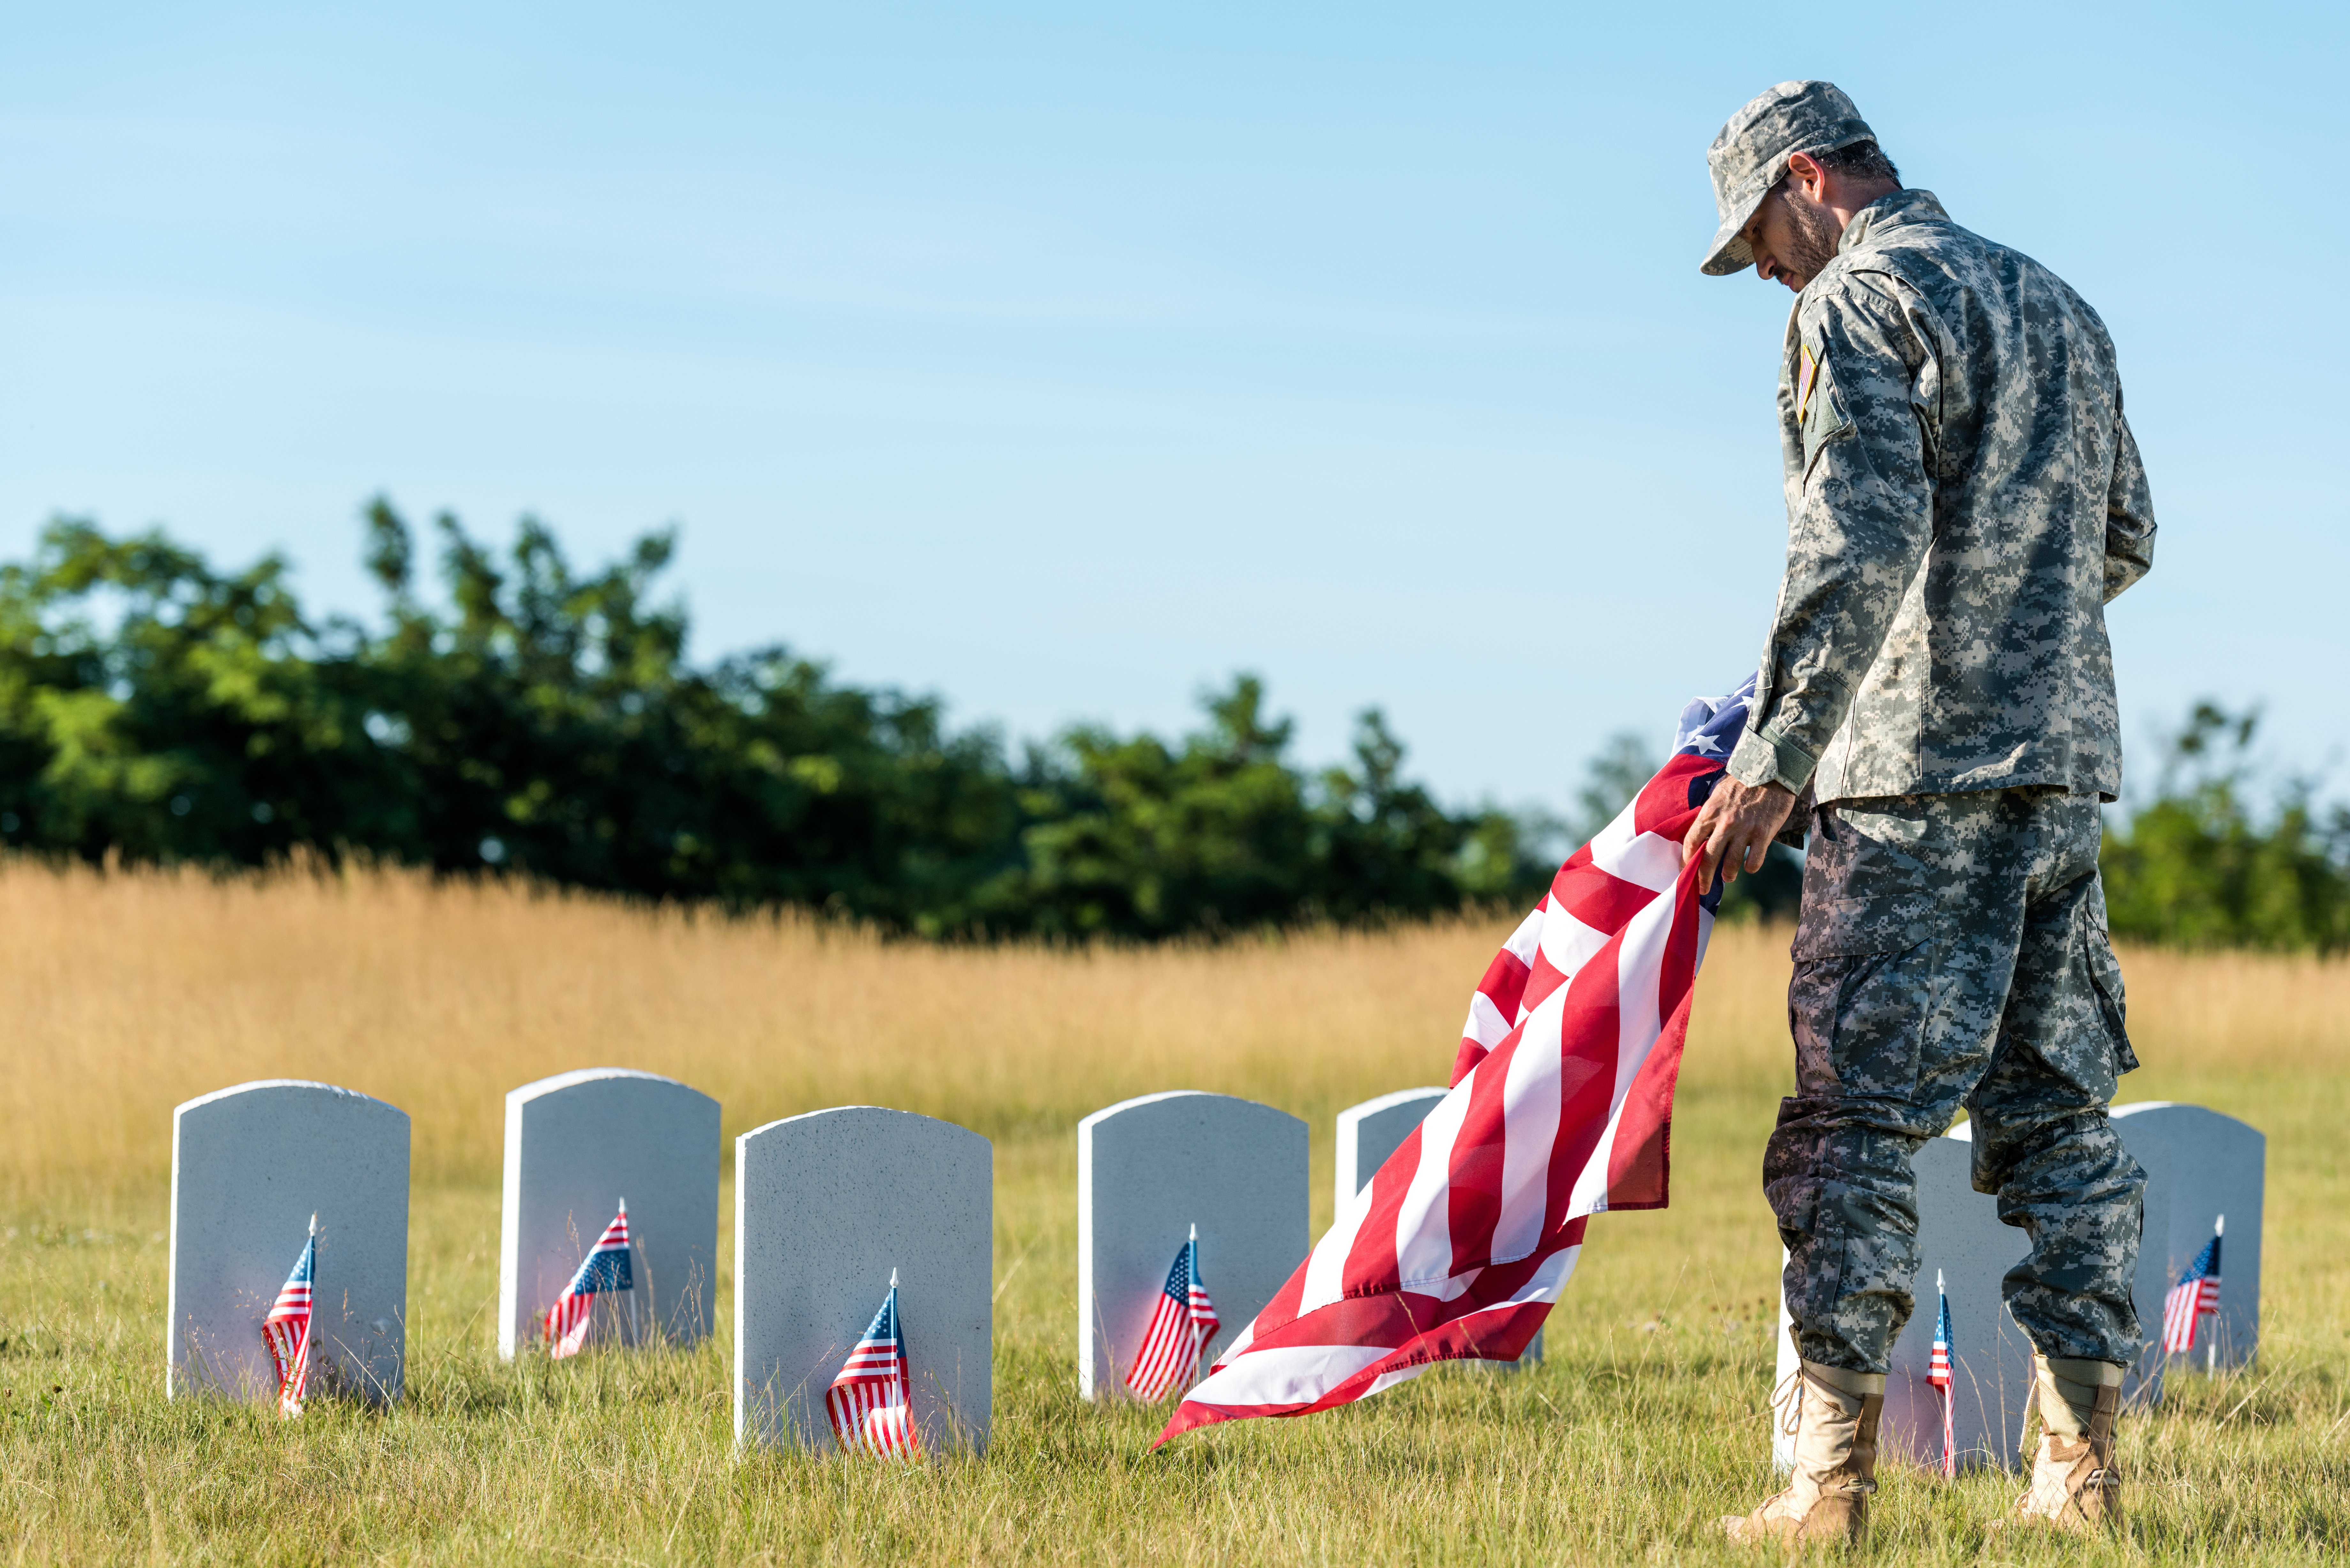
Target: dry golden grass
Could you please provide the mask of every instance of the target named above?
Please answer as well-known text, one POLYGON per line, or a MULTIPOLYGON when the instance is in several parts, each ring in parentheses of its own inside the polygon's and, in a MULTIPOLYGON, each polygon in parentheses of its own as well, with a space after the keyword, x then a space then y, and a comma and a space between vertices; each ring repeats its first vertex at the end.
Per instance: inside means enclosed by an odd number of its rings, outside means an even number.
POLYGON ((7 1176, 21 1185, 115 1174, 151 1179, 166 1170, 169 1141, 156 1138, 175 1103, 223 1085, 271 1075, 317 1078, 379 1096, 412 1115, 419 1180, 486 1179, 496 1172, 504 1090, 547 1074, 586 1064, 628 1064, 691 1081, 725 1105, 728 1134, 822 1106, 877 1102, 961 1121, 993 1137, 1065 1127, 1099 1105, 1180 1082, 1213 1085, 1285 1105, 1342 1106, 1365 1088, 1441 1078, 1471 983, 1505 929, 1477 920, 1381 936, 1316 934, 1260 944, 1059 951, 1035 947, 956 949, 893 941, 794 917, 739 919, 672 909, 652 910, 511 884, 440 884, 411 873, 307 874, 223 882, 194 872, 65 873, 18 864, 0 872, 0 994, 8 995, 18 1071, 5 1077, 7 1176))
MULTIPOLYGON (((1674 1208, 1602 1220, 1549 1332, 1550 1361, 1523 1378, 1446 1372, 1326 1417, 1221 1428, 1152 1457, 1149 1412, 1088 1410, 1074 1399, 1074 1121, 1118 1097, 1180 1085, 1243 1093, 1303 1115, 1315 1129, 1315 1223, 1327 1220, 1330 1114, 1362 1096, 1445 1076, 1469 989, 1508 924, 1498 919, 1223 946, 1070 951, 899 945, 796 919, 737 920, 380 872, 216 881, 196 874, 64 872, 0 865, 0 974, 10 1067, 0 1085, 0 1539, 23 1561, 172 1559, 1357 1562, 1727 1561, 1706 1520, 1762 1494, 1775 1242, 1756 1185, 1760 1148, 1786 1080, 1783 934, 1725 929, 1705 968, 1675 1126, 1674 1208), (501 1366, 493 1348, 500 1107, 505 1089, 551 1072, 603 1063, 672 1073, 721 1098, 729 1133, 827 1104, 880 1102, 959 1120, 997 1139, 997 1430, 989 1458, 902 1473, 729 1452, 723 1339, 688 1353, 501 1366), (172 1106, 229 1083, 273 1075, 321 1078, 380 1096, 411 1113, 416 1140, 408 1400, 387 1416, 327 1406, 297 1423, 161 1397, 161 1241, 172 1106)), ((2350 1094, 2350 967, 2299 960, 2126 953, 2142 1072, 2126 1096, 2200 1100, 2272 1135, 2262 1361, 2247 1375, 2178 1379, 2164 1409, 2125 1428, 2137 1523, 2092 1559, 2263 1562, 2350 1556, 2350 1200, 2342 1136, 2350 1094)), ((1889 1477, 1873 1555, 1899 1563, 1977 1561, 2007 1482, 1889 1477)), ((2070 1549, 2024 1542, 2002 1560, 2080 1561, 2070 1549)))

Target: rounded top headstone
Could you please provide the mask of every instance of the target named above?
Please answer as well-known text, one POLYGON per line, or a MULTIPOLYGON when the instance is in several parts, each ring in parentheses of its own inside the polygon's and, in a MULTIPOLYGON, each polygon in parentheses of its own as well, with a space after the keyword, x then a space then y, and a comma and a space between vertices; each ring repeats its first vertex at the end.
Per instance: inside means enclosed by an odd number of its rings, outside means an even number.
POLYGON ((167 1300, 167 1390, 174 1396, 199 1384, 243 1395, 274 1382, 259 1328, 313 1226, 318 1241, 315 1390, 339 1384, 370 1399, 396 1399, 403 1380, 411 1123, 408 1113, 373 1096, 315 1080, 269 1079, 232 1085, 180 1104, 173 1116, 170 1281, 167 1300))
POLYGON ((1256 1114, 1304 1127, 1302 1120, 1273 1106, 1240 1096, 1199 1090, 1169 1090, 1134 1097, 1109 1106, 1083 1117, 1078 1125, 1081 1131, 1091 1129, 1113 1118, 1157 1110, 1179 1112, 1189 1107, 1206 1108, 1205 1101, 1226 1114, 1256 1114))
POLYGON ((1338 1114, 1365 1119, 1392 1108, 1432 1098, 1440 1099, 1449 1090, 1432 1085, 1395 1091, 1355 1105, 1338 1114))
POLYGON ((2209 1119, 2225 1125, 2228 1129, 2265 1141, 2265 1135, 2257 1128, 2241 1119, 2202 1106, 2187 1103, 2155 1100, 2120 1104, 2111 1107, 2111 1117, 2119 1120, 2153 1113, 2174 1112, 2183 1118, 2192 1120, 2209 1119))
POLYGON ((708 1333, 712 1323, 722 1143, 722 1106, 713 1097, 672 1078, 628 1067, 600 1066, 565 1071, 519 1086, 505 1094, 505 1153, 500 1244, 500 1352, 511 1357, 539 1335, 543 1315, 574 1274, 591 1241, 627 1199, 635 1272, 624 1311, 617 1291, 590 1332, 608 1343, 638 1343, 656 1333, 687 1344, 708 1333))
POLYGON ((926 1450, 964 1446, 983 1450, 993 1415, 993 1146, 982 1134, 941 1119, 887 1107, 858 1105, 816 1110, 764 1124, 736 1138, 734 1420, 737 1443, 796 1442, 828 1450, 835 1443, 822 1399, 893 1280, 898 1280, 915 1423, 926 1450))
POLYGON ((506 1096, 509 1102, 525 1102, 543 1096, 586 1084, 619 1080, 647 1082, 680 1089, 705 1099, 712 1097, 675 1078, 641 1070, 619 1067, 605 1066, 569 1070, 530 1082, 509 1091, 506 1096))
POLYGON ((1309 1139, 1305 1122, 1276 1107, 1232 1096, 1180 1089, 1130 1098, 1087 1116, 1078 1125, 1078 1362, 1080 1395, 1088 1398, 1119 1388, 1118 1368, 1131 1364, 1177 1249, 1196 1224, 1204 1278, 1230 1336, 1259 1313, 1310 1250, 1307 1179, 1309 1139))
POLYGON ((379 1106, 406 1120, 407 1113, 372 1096, 319 1081, 281 1078, 246 1082, 207 1093, 180 1104, 174 1110, 175 1118, 192 1111, 240 1096, 268 1090, 299 1090, 313 1091, 379 1106))
POLYGON ((776 1129, 795 1124, 811 1125, 827 1118, 902 1118, 907 1122, 925 1124, 925 1130, 933 1128, 986 1144, 991 1140, 962 1125, 938 1118, 890 1107, 860 1105, 823 1108, 776 1119, 738 1135, 737 1144, 756 1139, 776 1129))

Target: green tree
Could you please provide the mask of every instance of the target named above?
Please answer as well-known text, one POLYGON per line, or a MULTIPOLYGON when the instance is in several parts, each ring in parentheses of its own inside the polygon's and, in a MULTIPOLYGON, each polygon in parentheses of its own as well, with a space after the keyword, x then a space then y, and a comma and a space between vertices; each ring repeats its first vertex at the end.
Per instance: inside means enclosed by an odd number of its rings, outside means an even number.
POLYGON ((948 734, 936 701, 837 685, 823 668, 772 646, 697 670, 684 659, 689 625, 681 607, 650 602, 651 581, 671 560, 673 535, 649 535, 621 561, 588 576, 575 574, 550 533, 526 518, 503 563, 446 515, 436 521, 452 618, 421 607, 408 583, 409 531, 380 502, 369 511, 370 559, 393 599, 392 628, 365 656, 387 701, 383 738, 408 771, 400 791, 418 813, 419 857, 446 868, 498 864, 564 882, 650 896, 818 906, 934 935, 968 928, 988 914, 988 882, 1008 869, 1018 805, 992 733, 948 734))
POLYGON ((253 862, 301 842, 371 838, 382 826, 369 818, 378 769, 360 723, 350 657, 303 619, 275 555, 237 574, 224 576, 157 533, 114 541, 86 523, 63 519, 45 530, 33 561, 0 567, 0 830, 10 841, 97 858, 112 849, 132 858, 253 862))
POLYGON ((2184 947, 2233 946, 2333 953, 2350 950, 2350 809, 2319 810, 2314 780, 2289 779, 2274 791, 2269 810, 2257 813, 2249 802, 2258 781, 2251 751, 2260 722, 2257 711, 2232 713, 2209 701, 2196 707, 2165 758, 2155 799, 2106 834, 2101 858, 2111 928, 2118 934, 2184 947))
POLYGON ((1159 935, 1182 930, 1230 930, 1305 918, 1356 921, 1434 913, 1499 898, 1524 898, 1546 873, 1525 863, 1515 822, 1497 811, 1452 815, 1400 774, 1404 749, 1376 709, 1358 717, 1354 763, 1310 778, 1288 763, 1292 722, 1265 716, 1262 680, 1242 674, 1228 691, 1201 698, 1210 724, 1173 747, 1149 733, 1122 738, 1093 726, 1075 728, 1031 758, 1024 800, 1029 817, 1024 899, 1034 929, 1054 932, 1159 935))
POLYGON ((1401 774, 1403 748, 1375 711, 1361 717, 1352 765, 1310 774, 1288 760, 1292 725, 1266 714, 1262 682, 1249 676, 1207 700, 1208 727, 1177 743, 1078 727, 1011 767, 992 731, 951 731, 936 700, 847 685, 779 645, 696 668, 681 607, 654 598, 675 538, 654 533, 598 571, 575 571, 550 529, 526 517, 501 553, 445 515, 434 520, 438 593, 419 587, 417 534, 381 499, 365 510, 364 561, 387 597, 382 626, 305 619, 276 556, 228 575, 157 533, 118 541, 82 521, 53 523, 30 562, 0 568, 0 839, 36 852, 229 866, 258 864, 302 845, 458 872, 504 869, 635 896, 822 908, 931 937, 1034 932, 1147 937, 1317 919, 1367 920, 1525 895, 1549 869, 1531 864, 1517 823, 1497 812, 1450 813, 1401 774))

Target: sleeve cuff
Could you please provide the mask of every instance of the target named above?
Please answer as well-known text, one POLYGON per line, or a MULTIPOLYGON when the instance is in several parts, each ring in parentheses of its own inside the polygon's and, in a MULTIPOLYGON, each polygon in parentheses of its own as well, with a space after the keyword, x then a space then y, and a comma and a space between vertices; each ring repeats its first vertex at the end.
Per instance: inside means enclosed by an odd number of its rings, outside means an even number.
POLYGON ((1783 738, 1773 736, 1766 728, 1762 731, 1750 730, 1742 734, 1731 753, 1726 768, 1731 776, 1752 787, 1775 783, 1800 793, 1808 783, 1818 759, 1783 738))

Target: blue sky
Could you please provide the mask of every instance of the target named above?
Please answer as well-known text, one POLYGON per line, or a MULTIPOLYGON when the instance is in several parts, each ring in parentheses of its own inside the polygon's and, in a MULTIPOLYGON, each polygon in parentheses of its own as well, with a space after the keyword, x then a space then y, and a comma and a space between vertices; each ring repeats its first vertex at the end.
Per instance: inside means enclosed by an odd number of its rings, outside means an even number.
POLYGON ((1695 271, 1713 221, 1702 151, 1726 115, 1773 81, 1823 75, 1852 92, 1906 173, 1970 225, 2051 264, 2098 306, 2114 333, 2163 529, 2155 574, 2112 614, 2134 757, 2197 696, 2269 703, 2273 759, 2311 769, 2336 755, 2329 691, 2350 649, 2336 611, 2345 570, 2339 67, 2349 55, 2337 9, 1980 6, 1803 17, 1783 8, 1489 6, 402 6, 392 12, 10 5, 0 72, 0 556, 19 556, 54 512, 167 527, 229 561, 286 550, 313 607, 373 611, 357 561, 357 506, 379 491, 417 518, 447 507, 496 537, 533 510, 589 562, 672 520, 700 655, 782 639, 855 680, 940 691, 957 718, 1036 736, 1075 719, 1179 729, 1202 684, 1260 670, 1315 759, 1338 754, 1357 709, 1385 705, 1422 774, 1452 798, 1563 804, 1590 752, 1624 727, 1661 742, 1680 702, 1753 667, 1784 546, 1771 402, 1784 291, 1695 271))

